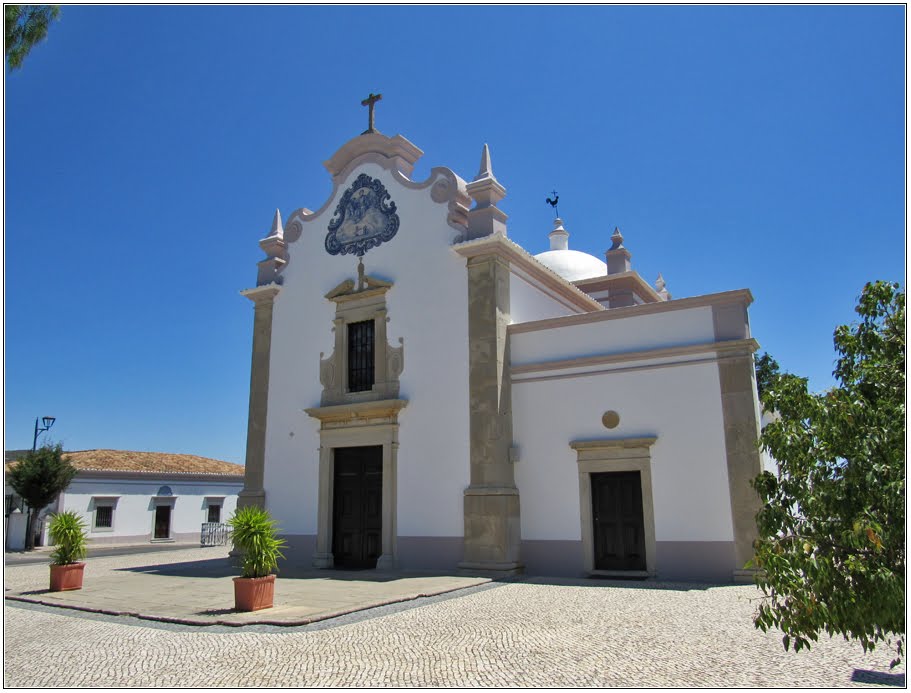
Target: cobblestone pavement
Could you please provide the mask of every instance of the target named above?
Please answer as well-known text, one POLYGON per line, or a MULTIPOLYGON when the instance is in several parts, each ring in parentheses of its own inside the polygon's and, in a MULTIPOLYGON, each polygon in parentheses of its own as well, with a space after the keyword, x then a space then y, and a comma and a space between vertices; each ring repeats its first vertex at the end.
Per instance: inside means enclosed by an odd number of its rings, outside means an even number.
MULTIPOLYGON (((4 685, 9 687, 114 686, 190 687, 389 686, 453 686, 800 687, 885 685, 904 686, 904 667, 889 672, 890 653, 885 647, 867 655, 857 645, 838 639, 824 639, 807 652, 784 652, 779 634, 758 632, 750 622, 758 592, 750 586, 711 587, 529 578, 521 582, 486 585, 446 595, 362 612, 333 621, 302 627, 191 627, 104 616, 7 602, 5 608, 4 685)), ((6 586, 26 584, 25 567, 6 569, 6 586)), ((129 556, 98 560, 128 563, 129 556)))

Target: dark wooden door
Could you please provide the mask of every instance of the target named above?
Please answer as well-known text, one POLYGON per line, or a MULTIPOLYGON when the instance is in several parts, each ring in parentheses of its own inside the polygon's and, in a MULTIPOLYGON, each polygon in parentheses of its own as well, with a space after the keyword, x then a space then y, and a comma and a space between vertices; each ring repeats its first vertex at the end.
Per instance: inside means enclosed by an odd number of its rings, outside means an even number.
POLYGON ((353 569, 374 568, 382 551, 382 446, 339 448, 334 449, 333 547, 334 563, 335 567, 353 569))
POLYGON ((170 537, 170 521, 171 509, 170 505, 157 505, 155 511, 154 539, 166 539, 170 537))
POLYGON ((597 473, 591 475, 595 570, 646 570, 645 542, 640 472, 597 473))

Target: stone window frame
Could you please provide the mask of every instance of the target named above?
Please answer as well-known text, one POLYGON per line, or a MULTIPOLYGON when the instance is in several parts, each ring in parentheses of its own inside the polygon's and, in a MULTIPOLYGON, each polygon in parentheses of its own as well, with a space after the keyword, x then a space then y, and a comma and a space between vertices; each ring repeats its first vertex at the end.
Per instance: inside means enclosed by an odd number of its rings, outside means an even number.
POLYGON ((394 569, 397 565, 397 477, 398 433, 399 429, 398 412, 408 404, 405 399, 377 401, 306 409, 307 414, 320 420, 319 477, 317 520, 317 545, 312 564, 314 568, 332 568, 334 564, 332 549, 334 489, 334 449, 346 447, 382 446, 382 511, 381 554, 377 562, 376 570, 394 569))
POLYGON ((333 321, 334 351, 327 359, 324 352, 320 353, 320 380, 322 385, 321 406, 352 404, 397 398, 399 393, 399 377, 403 369, 403 339, 399 337, 399 346, 395 347, 388 344, 387 335, 388 312, 386 302, 386 294, 393 285, 387 282, 363 275, 363 266, 359 265, 359 288, 355 288, 355 281, 347 280, 324 296, 336 304, 336 313, 333 321), (374 382, 371 390, 348 392, 348 324, 374 320, 374 382))
POLYGON ((577 454, 577 463, 579 478, 580 519, 584 570, 593 575, 642 576, 656 576, 656 542, 650 448, 656 442, 657 437, 645 437, 571 441, 569 445, 577 454), (594 535, 591 484, 591 474, 607 472, 627 472, 638 471, 640 475, 644 532, 645 536, 646 571, 608 571, 595 569, 594 558, 594 535))
POLYGON ((116 525, 116 508, 119 500, 119 496, 92 496, 89 507, 91 514, 91 524, 90 533, 109 533, 114 532, 116 525), (111 523, 110 527, 99 527, 97 524, 97 510, 102 507, 111 508, 111 523))
POLYGON ((204 518, 203 522, 207 523, 212 522, 209 520, 210 508, 213 507, 219 507, 219 518, 218 522, 219 524, 223 523, 223 511, 225 500, 225 496, 205 496, 203 505, 204 513, 204 518))

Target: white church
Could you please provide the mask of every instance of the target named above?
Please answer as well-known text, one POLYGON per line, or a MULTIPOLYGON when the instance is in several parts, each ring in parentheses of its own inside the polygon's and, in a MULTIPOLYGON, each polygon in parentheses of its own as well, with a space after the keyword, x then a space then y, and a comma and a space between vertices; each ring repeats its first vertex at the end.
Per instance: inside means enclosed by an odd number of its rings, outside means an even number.
POLYGON ((730 582, 748 579, 759 499, 749 484, 763 466, 757 443, 760 422, 748 312, 752 297, 747 288, 673 300, 660 277, 655 289, 634 270, 621 234, 615 230, 605 260, 570 249, 562 220, 556 218, 548 251, 534 256, 508 238, 507 217, 497 206, 507 191, 495 176, 486 144, 479 170, 470 183, 446 167, 433 168, 425 181, 411 180, 414 164, 424 152, 400 135, 388 137, 374 128, 371 94, 369 130, 344 144, 325 164, 334 191, 316 211, 300 207, 283 222, 277 211, 270 233, 259 243, 267 257, 259 262, 256 286, 242 292, 255 306, 245 483, 238 504, 265 506, 279 523, 293 564, 326 568, 467 571, 498 575, 609 576, 730 582))

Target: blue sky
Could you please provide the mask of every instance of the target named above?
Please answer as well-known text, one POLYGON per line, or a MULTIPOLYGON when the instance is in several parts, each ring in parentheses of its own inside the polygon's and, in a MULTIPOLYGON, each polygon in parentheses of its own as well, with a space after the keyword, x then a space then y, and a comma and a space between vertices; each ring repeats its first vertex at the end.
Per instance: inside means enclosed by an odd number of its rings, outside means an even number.
POLYGON ((489 143, 495 175, 507 189, 508 234, 532 253, 545 251, 553 215, 543 199, 556 187, 572 248, 602 257, 615 224, 621 227, 635 268, 651 283, 660 270, 675 298, 748 287, 756 297, 750 313, 754 337, 788 370, 809 377, 814 390, 832 385, 832 330, 850 320, 863 283, 876 278, 905 282, 905 10, 901 6, 609 7, 160 7, 66 6, 45 41, 5 83, 5 448, 30 447, 35 416, 56 415, 52 436, 68 449, 110 448, 191 453, 244 462, 253 306, 237 292, 254 284, 260 248, 275 209, 320 208, 332 188, 321 162, 366 127, 365 95, 381 91, 376 127, 388 135, 400 133, 426 152, 413 177, 423 181, 432 166, 448 166, 468 180, 475 175, 483 143, 489 143))

